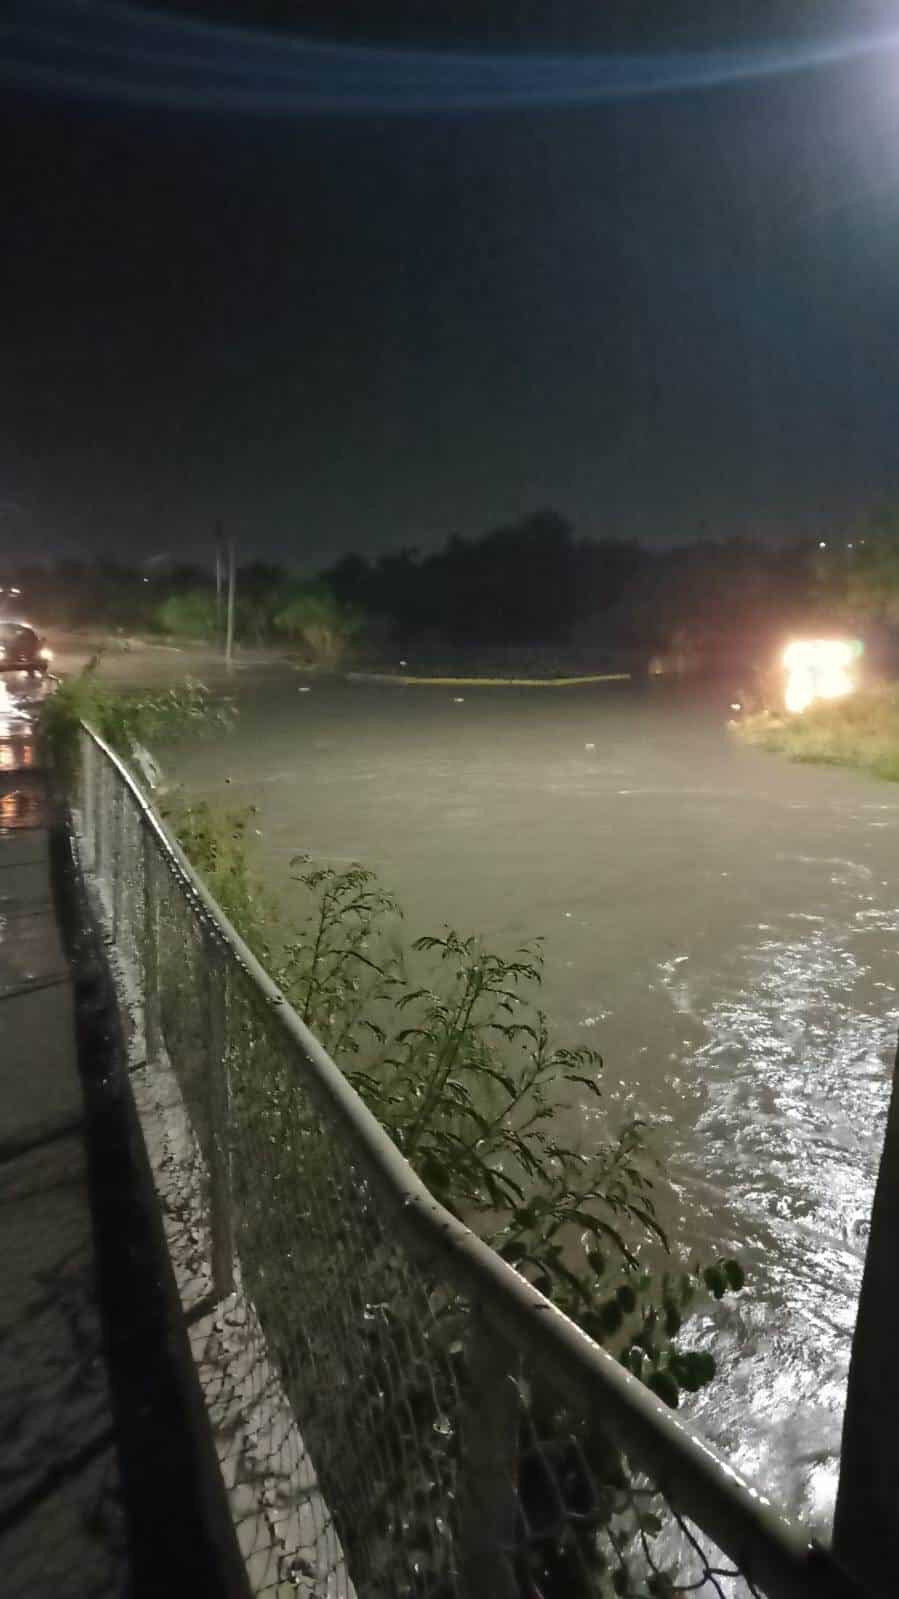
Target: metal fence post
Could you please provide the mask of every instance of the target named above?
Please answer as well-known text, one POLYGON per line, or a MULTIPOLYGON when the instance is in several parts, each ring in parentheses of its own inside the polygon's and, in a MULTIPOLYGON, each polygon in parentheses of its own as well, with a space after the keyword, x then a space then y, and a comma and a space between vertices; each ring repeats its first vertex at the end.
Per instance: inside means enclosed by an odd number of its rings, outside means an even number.
POLYGON ((83 837, 87 848, 87 859, 85 864, 93 870, 96 866, 96 750, 92 740, 88 734, 82 731, 79 735, 80 779, 80 794, 83 837))
POLYGON ((207 936, 204 940, 207 980, 208 1010, 207 1096, 209 1111, 209 1183, 212 1283, 214 1297, 219 1300, 230 1294, 234 1287, 234 1247, 231 1193, 227 1016, 229 995, 228 970, 222 950, 214 938, 207 936))
POLYGON ((467 1599, 518 1599, 521 1591, 514 1571, 514 1556, 519 1518, 519 1508, 516 1488, 520 1399, 516 1379, 520 1359, 510 1345, 490 1328, 481 1314, 474 1310, 467 1342, 467 1376, 470 1383, 461 1420, 460 1486, 461 1516, 460 1538, 463 1591, 467 1599))
POLYGON ((154 844, 146 825, 143 825, 141 846, 143 861, 142 954, 143 1017, 146 1060, 148 1065, 155 1065, 160 1058, 161 1025, 159 979, 159 902, 156 873, 158 866, 154 844))
POLYGON ((889 1111, 875 1194, 850 1366, 834 1526, 834 1554, 851 1573, 879 1594, 893 1589, 899 1558, 899 1372, 896 1356, 899 1333, 899 1056, 897 1052, 889 1111))
POLYGON ((102 874, 105 839, 104 834, 104 805, 108 774, 108 762, 95 759, 93 793, 94 848, 93 853, 93 869, 98 882, 102 874))
POLYGON ((116 784, 113 795, 111 912, 111 932, 113 944, 119 939, 124 884, 123 863, 123 848, 125 797, 122 785, 116 784))

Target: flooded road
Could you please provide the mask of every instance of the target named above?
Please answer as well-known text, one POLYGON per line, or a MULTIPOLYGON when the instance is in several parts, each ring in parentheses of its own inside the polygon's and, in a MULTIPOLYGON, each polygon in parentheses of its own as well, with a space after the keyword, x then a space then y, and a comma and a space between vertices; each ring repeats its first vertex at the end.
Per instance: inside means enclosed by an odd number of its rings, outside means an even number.
POLYGON ((268 882, 289 898, 288 861, 294 853, 373 866, 406 908, 409 937, 450 925, 485 935, 506 951, 535 934, 546 936, 545 1006, 561 1037, 602 1049, 609 1115, 645 1115, 674 1182, 661 1208, 679 1243, 704 1255, 735 1253, 746 1265, 752 1290, 714 1312, 721 1377, 697 1402, 704 1431, 781 1506, 825 1533, 831 1518, 850 1343, 899 1015, 895 986, 899 915, 899 791, 853 774, 786 763, 734 744, 725 732, 723 696, 661 697, 636 689, 456 690, 308 683, 282 669, 237 680, 242 716, 230 740, 174 752, 166 766, 189 790, 228 804, 258 804, 258 858, 268 882))

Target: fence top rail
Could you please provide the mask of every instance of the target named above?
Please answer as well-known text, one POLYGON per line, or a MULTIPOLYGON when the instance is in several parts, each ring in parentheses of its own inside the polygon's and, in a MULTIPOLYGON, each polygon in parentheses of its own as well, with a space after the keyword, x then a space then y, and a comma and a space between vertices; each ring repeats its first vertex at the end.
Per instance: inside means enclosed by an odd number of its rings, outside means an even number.
POLYGON ((818 1599, 858 1598, 861 1590, 799 1526, 784 1517, 651 1391, 434 1198, 353 1087, 307 1027, 224 914, 120 757, 88 723, 82 723, 83 734, 107 761, 136 806, 142 824, 226 957, 239 968, 282 1032, 308 1091, 350 1144, 356 1160, 412 1253, 438 1266, 513 1348, 528 1355, 569 1397, 602 1414, 603 1422, 635 1464, 652 1476, 675 1507, 704 1530, 762 1592, 774 1599, 793 1599, 804 1592, 818 1599))

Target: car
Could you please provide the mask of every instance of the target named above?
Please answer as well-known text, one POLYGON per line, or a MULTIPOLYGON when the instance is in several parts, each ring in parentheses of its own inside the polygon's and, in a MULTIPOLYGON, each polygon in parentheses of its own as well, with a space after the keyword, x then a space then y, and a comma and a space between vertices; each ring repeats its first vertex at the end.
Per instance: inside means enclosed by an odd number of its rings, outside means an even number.
POLYGON ((45 675, 53 655, 36 630, 26 622, 0 619, 0 671, 27 671, 34 675, 45 675))

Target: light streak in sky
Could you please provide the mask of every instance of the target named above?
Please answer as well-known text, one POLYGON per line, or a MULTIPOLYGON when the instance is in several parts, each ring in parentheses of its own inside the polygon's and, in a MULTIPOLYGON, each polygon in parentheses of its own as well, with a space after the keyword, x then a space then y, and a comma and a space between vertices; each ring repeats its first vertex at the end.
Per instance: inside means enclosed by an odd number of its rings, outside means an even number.
POLYGON ((578 106, 731 85, 899 52, 899 30, 893 29, 722 50, 578 54, 500 53, 332 43, 165 15, 138 7, 95 0, 13 0, 12 19, 0 23, 0 82, 10 87, 124 104, 285 116, 426 114, 578 106))

